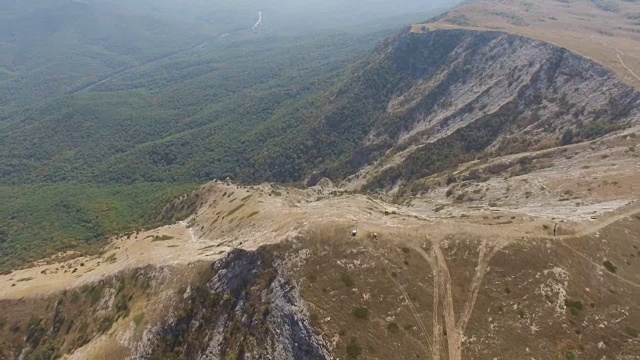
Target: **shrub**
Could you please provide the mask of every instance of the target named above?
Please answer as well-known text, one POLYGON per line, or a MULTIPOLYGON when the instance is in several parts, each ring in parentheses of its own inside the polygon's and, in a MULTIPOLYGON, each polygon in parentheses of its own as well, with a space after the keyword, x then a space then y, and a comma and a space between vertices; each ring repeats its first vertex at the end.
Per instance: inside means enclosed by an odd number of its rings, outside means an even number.
POLYGON ((481 178, 481 174, 479 170, 480 169, 475 168, 471 170, 470 170, 468 174, 464 177, 463 176, 463 181, 476 181, 480 179, 481 178))
POLYGON ((611 261, 607 260, 606 259, 603 263, 603 265, 608 271, 612 273, 616 273, 617 272, 617 268, 611 261))
POLYGON ((399 327, 396 323, 392 322, 387 325, 387 330, 392 333, 398 333, 400 328, 399 327))
POLYGON ((362 352, 362 348, 358 345, 355 338, 351 338, 351 340, 349 344, 348 344, 346 348, 347 356, 348 359, 356 359, 360 356, 362 352))
POLYGON ((88 330, 89 326, 87 322, 85 321, 83 322, 82 322, 78 330, 79 335, 82 337, 84 337, 86 334, 88 330))
POLYGON ((565 306, 571 311, 572 315, 578 315, 580 311, 582 311, 584 307, 581 301, 577 300, 573 300, 567 299, 565 301, 565 306))
POLYGON ((116 254, 114 253, 113 253, 105 259, 105 261, 111 263, 115 263, 117 260, 116 254))
POLYGON ((340 277, 340 279, 344 284, 344 285, 348 287, 352 287, 356 284, 355 283, 348 273, 342 273, 340 277))
POLYGON ((510 162, 499 162, 501 163, 497 163, 487 166, 485 169, 486 172, 492 175, 496 175, 501 173, 507 170, 513 166, 510 162))
POLYGON ((565 130, 561 138, 560 144, 563 146, 568 145, 573 143, 575 136, 573 129, 569 128, 570 129, 565 130))
POLYGON ((231 210, 226 214, 227 217, 232 215, 241 209, 245 205, 244 203, 239 205, 238 206, 231 210))
POLYGON ((262 316, 263 320, 267 319, 271 313, 271 310, 269 306, 267 305, 262 308, 262 316))
POLYGON ((133 321, 136 326, 139 326, 143 322, 145 317, 145 313, 143 312, 138 314, 133 317, 133 321))
POLYGON ((446 197, 450 197, 452 196, 454 192, 453 188, 449 188, 446 193, 446 197))
POLYGON ((130 309, 129 304, 129 300, 126 294, 121 294, 116 301, 115 309, 118 316, 123 316, 121 317, 125 318, 129 316, 130 309))
POLYGON ((88 298, 92 306, 98 303, 102 296, 103 289, 102 286, 92 285, 87 288, 83 289, 83 290, 88 298))
POLYGON ((317 325, 319 322, 319 315, 316 313, 312 313, 310 316, 310 322, 317 325))
POLYGON ((363 320, 367 320, 369 317, 369 310, 365 307, 355 307, 352 312, 354 316, 358 319, 363 320))
POLYGON ((166 241, 174 239, 174 237, 172 236, 167 235, 164 235, 160 236, 155 236, 153 240, 151 241, 153 242, 166 241))

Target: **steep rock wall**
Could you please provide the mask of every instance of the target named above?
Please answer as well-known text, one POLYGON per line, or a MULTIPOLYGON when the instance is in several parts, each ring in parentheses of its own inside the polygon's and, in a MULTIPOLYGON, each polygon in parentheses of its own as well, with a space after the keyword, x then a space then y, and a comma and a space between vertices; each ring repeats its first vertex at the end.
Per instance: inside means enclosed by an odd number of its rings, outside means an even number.
POLYGON ((376 164, 380 175, 373 182, 372 187, 389 186, 400 180, 411 180, 440 171, 461 161, 472 159, 483 153, 502 154, 523 152, 536 148, 560 145, 560 138, 567 129, 574 131, 571 142, 593 139, 640 119, 640 95, 605 68, 567 50, 539 41, 504 33, 461 30, 440 30, 421 34, 405 33, 391 45, 387 59, 401 80, 392 96, 386 99, 386 113, 376 120, 362 147, 353 155, 359 160, 350 162, 361 166, 376 164))
POLYGON ((232 358, 255 359, 330 359, 329 347, 322 338, 313 331, 306 307, 294 282, 285 275, 283 261, 275 259, 271 249, 264 248, 254 252, 235 250, 212 266, 212 277, 206 284, 194 286, 185 297, 185 301, 177 310, 175 318, 161 325, 154 344, 149 344, 154 350, 141 358, 156 358, 169 354, 194 359, 223 359, 232 358))

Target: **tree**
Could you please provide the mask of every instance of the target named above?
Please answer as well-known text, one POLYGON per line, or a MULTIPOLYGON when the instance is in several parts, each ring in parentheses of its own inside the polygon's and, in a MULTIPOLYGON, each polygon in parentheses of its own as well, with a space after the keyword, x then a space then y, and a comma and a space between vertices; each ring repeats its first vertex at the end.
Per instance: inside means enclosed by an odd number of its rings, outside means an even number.
POLYGON ((573 143, 575 135, 573 129, 569 128, 567 129, 566 129, 562 136, 561 141, 561 145, 563 146, 568 145, 573 143))

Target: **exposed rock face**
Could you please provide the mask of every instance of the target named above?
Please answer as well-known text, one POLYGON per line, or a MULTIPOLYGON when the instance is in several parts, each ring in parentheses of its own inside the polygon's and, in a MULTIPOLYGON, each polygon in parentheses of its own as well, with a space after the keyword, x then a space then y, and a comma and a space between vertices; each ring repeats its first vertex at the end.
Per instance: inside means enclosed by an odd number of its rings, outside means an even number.
MULTIPOLYGON (((0 327, 0 358, 17 359, 57 358, 69 354, 71 359, 95 358, 92 341, 103 338, 110 332, 118 339, 119 344, 109 343, 114 349, 124 345, 132 349, 139 339, 123 329, 134 323, 131 319, 133 308, 138 304, 153 299, 160 299, 169 306, 172 306, 173 282, 181 276, 166 267, 157 267, 148 266, 112 275, 96 282, 43 297, 34 297, 17 300, 0 300, 2 308, 12 310, 0 314, 0 324, 11 324, 10 328, 0 327)), ((148 316, 155 310, 163 311, 162 306, 146 308, 148 316)), ((149 338, 142 342, 140 353, 145 353, 149 338)), ((121 353, 114 352, 113 358, 125 358, 121 353)))
MULTIPOLYGON (((489 114, 495 113, 511 102, 515 111, 508 125, 512 127, 525 119, 530 119, 530 124, 512 129, 516 131, 556 131, 574 124, 602 120, 619 121, 637 117, 640 106, 640 95, 624 84, 612 73, 599 65, 569 51, 543 42, 504 33, 455 30, 451 31, 438 31, 422 34, 406 34, 395 43, 391 55, 398 71, 408 73, 416 80, 413 86, 399 90, 389 102, 387 111, 394 116, 402 116, 404 127, 399 139, 403 141, 418 133, 423 141, 433 142, 489 114)), ((377 130, 382 133, 385 129, 379 123, 377 130)))
MULTIPOLYGON (((313 195, 319 195, 324 196, 328 195, 332 192, 336 191, 336 188, 334 184, 330 179, 326 178, 321 178, 316 185, 308 187, 308 191, 313 195)), ((309 181, 314 180, 310 178, 309 181)))
POLYGON ((285 276, 283 263, 273 260, 270 250, 251 252, 236 249, 213 265, 213 276, 206 286, 197 287, 189 297, 175 319, 162 326, 156 348, 157 353, 150 356, 172 353, 190 358, 211 359, 241 358, 250 359, 330 359, 329 347, 322 338, 313 332, 305 304, 298 292, 297 285, 285 276))
POLYGON ((379 172, 384 167, 391 167, 376 185, 389 185, 398 180, 410 180, 431 174, 460 161, 472 159, 482 153, 505 154, 558 145, 563 132, 570 128, 577 131, 572 141, 590 140, 628 123, 640 120, 640 94, 622 82, 614 73, 591 61, 569 51, 544 42, 504 33, 463 30, 439 30, 421 34, 407 32, 388 45, 387 52, 361 75, 362 79, 391 77, 395 91, 379 99, 386 102, 385 113, 371 118, 376 119, 362 147, 355 152, 350 162, 355 168, 376 163, 379 172), (430 158, 433 153, 440 153, 439 158, 430 158))
POLYGON ((318 183, 317 186, 321 187, 323 190, 330 189, 334 188, 335 187, 332 181, 326 178, 322 178, 318 183))

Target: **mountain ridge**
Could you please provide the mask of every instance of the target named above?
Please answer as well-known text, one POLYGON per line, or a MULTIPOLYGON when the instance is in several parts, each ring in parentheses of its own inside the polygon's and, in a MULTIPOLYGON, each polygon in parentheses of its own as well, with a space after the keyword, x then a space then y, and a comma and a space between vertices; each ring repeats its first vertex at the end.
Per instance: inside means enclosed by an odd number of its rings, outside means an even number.
MULTIPOLYGON (((513 16, 527 3, 496 0, 469 2, 430 23, 414 25, 372 47, 353 39, 365 55, 356 63, 331 41, 327 49, 314 49, 314 42, 304 46, 325 55, 318 58, 290 50, 298 44, 256 38, 252 51, 232 41, 235 51, 219 58, 206 53, 186 60, 180 56, 105 82, 57 106, 69 113, 51 116, 49 126, 71 119, 72 127, 105 125, 98 118, 89 122, 67 105, 76 100, 87 108, 122 103, 122 95, 140 107, 131 112, 111 110, 104 118, 136 126, 129 114, 146 114, 156 127, 130 128, 153 133, 153 139, 128 149, 117 139, 76 147, 63 140, 38 154, 38 146, 13 144, 0 137, 9 154, 29 154, 31 168, 16 172, 1 158, 7 195, 21 179, 53 181, 48 194, 72 187, 106 186, 97 205, 71 201, 39 201, 39 210, 74 216, 85 230, 118 230, 102 250, 85 253, 69 251, 18 268, 14 258, 0 280, 0 357, 6 358, 205 359, 389 359, 393 358, 466 359, 635 359, 640 351, 640 158, 640 94, 619 71, 544 40, 479 23, 494 16, 516 28, 530 26, 531 18, 513 16), (138 228, 127 228, 118 220, 100 221, 118 205, 108 200, 114 193, 134 204, 118 212, 127 216, 137 201, 154 210, 153 222, 141 227, 143 216, 133 212, 138 228), (148 191, 141 180, 171 186, 217 178, 167 202, 164 191, 148 191), (251 85, 238 84, 229 57, 239 66, 248 54, 275 62, 238 70, 251 85), (117 148, 113 157, 88 156, 78 163, 75 154, 102 146, 117 148), (139 184, 140 192, 121 194, 130 184, 139 184), (188 74, 185 84, 171 84, 179 74, 188 74), (209 100, 219 102, 203 109, 198 105, 209 100)), ((0 248, 13 249, 15 233, 27 227, 24 208, 4 210, 9 226, 0 230, 0 248)), ((612 2, 554 2, 559 22, 585 6, 604 12, 612 2)), ((549 1, 528 5, 530 16, 549 1)), ((56 139, 74 139, 60 127, 56 139)), ((49 245, 33 237, 29 246, 49 245)), ((27 118, 14 118, 12 124, 29 123, 27 118)), ((39 190, 37 181, 23 192, 39 190)))
POLYGON ((420 32, 430 29, 462 29, 492 31, 503 31, 547 42, 559 47, 563 47, 593 60, 614 71, 628 84, 638 88, 640 81, 639 73, 640 55, 637 50, 640 39, 638 35, 640 30, 637 18, 640 13, 640 7, 637 2, 620 0, 594 1, 585 0, 559 1, 545 0, 536 2, 493 0, 475 0, 465 2, 456 8, 425 23, 412 25, 412 32, 420 32))

